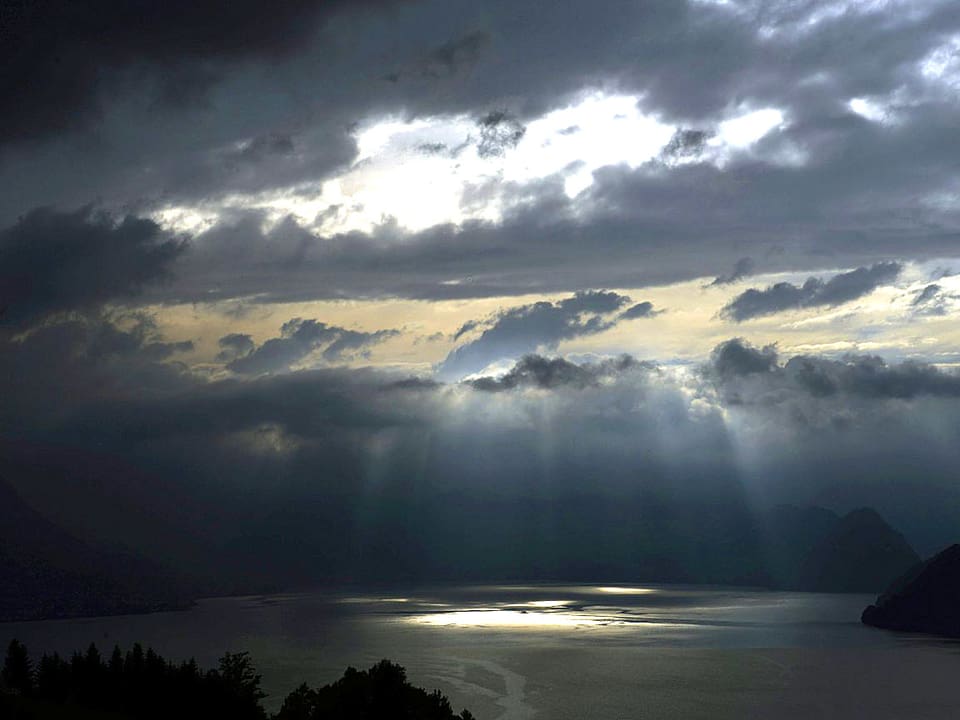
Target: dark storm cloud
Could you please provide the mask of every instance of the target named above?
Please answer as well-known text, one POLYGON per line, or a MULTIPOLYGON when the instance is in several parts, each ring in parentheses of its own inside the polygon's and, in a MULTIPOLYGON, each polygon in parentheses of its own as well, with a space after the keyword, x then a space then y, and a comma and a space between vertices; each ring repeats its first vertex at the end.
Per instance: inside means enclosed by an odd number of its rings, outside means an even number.
MULTIPOLYGON (((586 291, 556 302, 543 301, 502 311, 484 323, 486 327, 480 337, 454 349, 437 369, 440 375, 447 378, 457 378, 481 370, 492 362, 515 358, 534 351, 540 347, 555 348, 560 341, 602 332, 613 326, 617 320, 609 316, 630 302, 628 297, 609 291, 586 291)), ((465 332, 463 327, 457 332, 457 338, 465 332)))
POLYGON ((152 221, 131 216, 118 220, 87 207, 73 212, 60 212, 50 209, 34 209, 13 226, 0 231, 0 307, 5 308, 3 323, 23 328, 53 314, 75 311, 85 312, 93 310, 110 301, 126 301, 138 295, 146 286, 170 279, 173 264, 186 250, 186 242, 171 237, 152 221))
POLYGON ((752 318, 794 309, 839 305, 869 294, 879 287, 895 280, 903 267, 898 263, 886 262, 836 275, 825 282, 819 278, 811 277, 801 287, 785 282, 777 283, 762 290, 751 288, 734 298, 721 312, 723 316, 738 322, 752 318))
POLYGON ((397 330, 382 330, 370 333, 351 330, 310 319, 293 318, 282 325, 280 337, 270 339, 254 349, 247 335, 226 336, 220 340, 221 346, 230 351, 235 351, 235 356, 226 366, 235 373, 246 375, 257 375, 286 371, 324 346, 321 357, 328 362, 344 360, 349 355, 365 356, 365 351, 371 346, 398 334, 397 330))

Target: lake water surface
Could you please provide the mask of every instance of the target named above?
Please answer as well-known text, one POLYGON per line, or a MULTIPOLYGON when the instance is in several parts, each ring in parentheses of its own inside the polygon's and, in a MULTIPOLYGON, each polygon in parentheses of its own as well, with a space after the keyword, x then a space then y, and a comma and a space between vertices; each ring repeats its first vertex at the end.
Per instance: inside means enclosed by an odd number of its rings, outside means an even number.
POLYGON ((451 586, 382 592, 323 592, 205 600, 189 611, 135 616, 0 624, 0 640, 22 639, 35 657, 45 651, 69 652, 95 642, 105 651, 139 641, 173 660, 194 657, 205 667, 213 666, 224 651, 250 650, 262 676, 270 709, 276 709, 283 696, 301 682, 318 685, 337 679, 346 666, 366 667, 385 656, 402 664, 415 684, 443 690, 458 708, 469 707, 479 720, 548 720, 682 718, 960 718, 960 644, 919 636, 890 633, 862 626, 858 617, 870 596, 771 592, 736 589, 668 586, 507 585, 503 586, 451 586))

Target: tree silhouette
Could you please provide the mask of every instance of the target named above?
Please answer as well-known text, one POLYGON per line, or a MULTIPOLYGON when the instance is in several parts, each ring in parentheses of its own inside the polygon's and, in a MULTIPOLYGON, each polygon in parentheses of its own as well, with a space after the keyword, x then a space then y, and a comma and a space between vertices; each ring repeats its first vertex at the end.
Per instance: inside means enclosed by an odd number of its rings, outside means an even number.
POLYGON ((383 659, 365 672, 348 667, 340 680, 314 691, 304 684, 287 696, 275 720, 472 720, 472 716, 466 709, 459 715, 455 715, 448 700, 439 691, 427 692, 408 683, 404 667, 383 659))
POLYGON ((33 690, 33 668, 26 647, 14 638, 9 644, 2 672, 2 680, 6 687, 23 695, 30 695, 33 690))
MULTIPOLYGON (((204 672, 193 659, 176 665, 149 648, 136 644, 125 654, 116 646, 107 662, 93 643, 83 652, 74 652, 68 661, 55 654, 42 656, 34 673, 26 647, 15 639, 8 648, 0 690, 0 718, 29 718, 99 717, 98 711, 108 712, 109 717, 150 720, 207 720, 224 717, 233 720, 267 720, 268 716, 262 706, 261 678, 247 652, 225 653, 216 668, 204 672)), ((364 672, 348 667, 342 678, 315 691, 304 683, 288 695, 274 720, 474 720, 467 710, 455 716, 447 699, 438 691, 428 692, 409 683, 403 667, 384 659, 364 672)))
POLYGON ((259 703, 265 695, 260 688, 261 675, 256 674, 248 652, 232 653, 228 652, 219 660, 219 679, 224 688, 224 700, 229 703, 229 712, 225 714, 238 720, 249 718, 256 720, 267 717, 259 703))

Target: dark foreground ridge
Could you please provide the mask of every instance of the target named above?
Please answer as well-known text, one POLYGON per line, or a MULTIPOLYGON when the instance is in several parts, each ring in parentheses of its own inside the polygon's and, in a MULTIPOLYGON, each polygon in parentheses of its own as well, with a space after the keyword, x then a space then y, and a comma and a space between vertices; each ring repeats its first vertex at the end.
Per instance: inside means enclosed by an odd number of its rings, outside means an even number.
POLYGON ((875 603, 865 608, 861 619, 864 624, 894 630, 930 633, 960 639, 960 544, 954 544, 894 581, 875 603))
POLYGON ((185 720, 364 720, 474 720, 467 709, 455 715, 447 698, 437 690, 429 692, 408 683, 404 668, 385 659, 363 672, 349 667, 342 678, 316 690, 303 684, 287 696, 280 711, 271 717, 261 705, 260 678, 247 652, 224 654, 217 669, 204 671, 192 660, 176 664, 137 644, 125 654, 116 646, 106 662, 92 643, 85 653, 74 653, 70 660, 44 654, 35 668, 25 647, 14 639, 9 647, 0 678, 0 717, 4 720, 65 720, 70 717, 91 720, 158 720, 176 717, 185 720))

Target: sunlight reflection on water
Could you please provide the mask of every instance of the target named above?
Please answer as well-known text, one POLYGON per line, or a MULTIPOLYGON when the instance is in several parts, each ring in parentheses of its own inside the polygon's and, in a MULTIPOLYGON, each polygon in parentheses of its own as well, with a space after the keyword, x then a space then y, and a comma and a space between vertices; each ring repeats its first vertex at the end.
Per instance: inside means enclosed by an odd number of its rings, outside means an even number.
POLYGON ((554 637, 594 637, 610 641, 624 638, 643 643, 765 644, 783 641, 786 636, 807 636, 806 642, 818 642, 830 624, 857 625, 858 607, 848 608, 866 602, 871 598, 841 600, 809 594, 762 592, 719 587, 567 584, 561 585, 484 585, 410 588, 408 592, 348 594, 330 598, 334 605, 340 605, 352 615, 368 616, 372 622, 389 623, 395 627, 444 629, 448 632, 481 628, 517 637, 550 629, 554 637))
POLYGON ((598 618, 585 613, 557 612, 539 612, 520 610, 478 609, 433 613, 411 616, 407 619, 412 623, 441 626, 480 627, 561 627, 592 626, 608 624, 609 620, 598 618))
POLYGON ((592 589, 598 592, 609 594, 626 595, 641 595, 654 594, 660 591, 656 588, 640 587, 601 586, 592 589))

